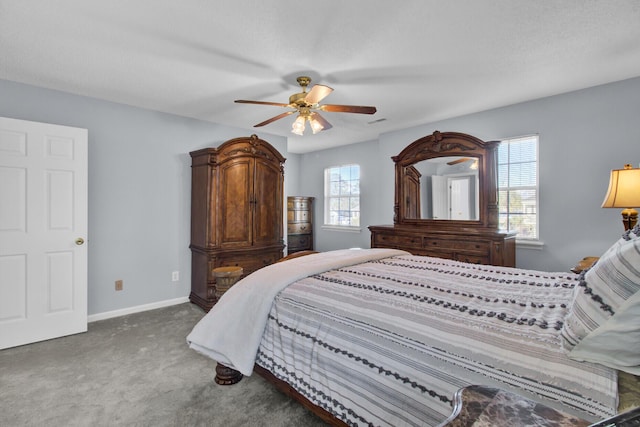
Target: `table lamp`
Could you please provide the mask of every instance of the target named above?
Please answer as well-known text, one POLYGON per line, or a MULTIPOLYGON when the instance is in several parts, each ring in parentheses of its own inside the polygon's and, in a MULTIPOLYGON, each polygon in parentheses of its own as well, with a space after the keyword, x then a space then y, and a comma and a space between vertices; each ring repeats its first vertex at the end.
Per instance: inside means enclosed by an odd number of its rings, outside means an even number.
POLYGON ((638 221, 638 211, 632 207, 640 207, 640 168, 633 168, 630 164, 626 164, 623 169, 612 170, 610 177, 609 187, 602 206, 604 208, 625 208, 622 210, 623 224, 626 230, 632 229, 638 221))

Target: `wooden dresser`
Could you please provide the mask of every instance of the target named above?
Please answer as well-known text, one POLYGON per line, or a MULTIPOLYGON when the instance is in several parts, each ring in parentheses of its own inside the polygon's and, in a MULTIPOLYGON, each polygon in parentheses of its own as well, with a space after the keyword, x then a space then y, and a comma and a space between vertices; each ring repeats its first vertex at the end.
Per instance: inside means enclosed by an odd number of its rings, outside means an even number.
POLYGON ((288 254, 306 250, 313 250, 313 197, 293 196, 287 197, 287 226, 288 254))
POLYGON ((515 267, 515 234, 501 233, 494 230, 484 230, 475 228, 454 230, 426 230, 400 226, 370 226, 372 248, 392 248, 405 250, 415 255, 423 255, 456 260, 471 263, 515 267))
POLYGON ((394 225, 370 225, 371 248, 393 248, 405 250, 413 254, 439 257, 473 263, 515 267, 515 233, 498 230, 498 219, 496 151, 499 141, 486 142, 461 132, 436 132, 411 142, 398 156, 391 157, 395 164, 395 182, 394 225))
POLYGON ((190 301, 208 311, 217 301, 214 268, 230 266, 242 267, 244 276, 283 257, 284 242, 283 237, 283 209, 284 159, 278 151, 267 142, 253 135, 227 141, 216 148, 208 148, 191 152, 192 164, 191 229, 192 272, 190 301))

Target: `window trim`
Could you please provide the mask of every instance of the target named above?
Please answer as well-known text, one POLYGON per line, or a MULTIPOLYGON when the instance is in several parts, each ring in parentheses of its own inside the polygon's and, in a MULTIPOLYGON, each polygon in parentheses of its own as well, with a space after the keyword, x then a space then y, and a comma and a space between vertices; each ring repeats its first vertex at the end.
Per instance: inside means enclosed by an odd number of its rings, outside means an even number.
POLYGON ((351 233, 361 233, 362 229, 360 226, 348 226, 332 225, 322 224, 321 229, 328 231, 346 232, 351 233))

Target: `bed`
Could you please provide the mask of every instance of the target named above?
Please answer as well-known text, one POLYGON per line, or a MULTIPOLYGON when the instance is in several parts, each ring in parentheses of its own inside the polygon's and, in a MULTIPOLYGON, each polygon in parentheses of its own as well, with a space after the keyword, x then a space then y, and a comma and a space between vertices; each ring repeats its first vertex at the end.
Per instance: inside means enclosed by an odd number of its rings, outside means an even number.
POLYGON ((190 346, 235 372, 250 376, 254 370, 276 380, 332 423, 340 425, 438 425, 451 413, 453 395, 461 388, 476 383, 510 391, 584 419, 597 420, 616 414, 618 406, 618 371, 638 375, 640 360, 640 230, 636 227, 613 245, 590 270, 577 274, 566 272, 551 273, 475 264, 411 254, 400 250, 385 249, 344 250, 313 254, 266 267, 239 281, 195 327, 187 339, 190 346))

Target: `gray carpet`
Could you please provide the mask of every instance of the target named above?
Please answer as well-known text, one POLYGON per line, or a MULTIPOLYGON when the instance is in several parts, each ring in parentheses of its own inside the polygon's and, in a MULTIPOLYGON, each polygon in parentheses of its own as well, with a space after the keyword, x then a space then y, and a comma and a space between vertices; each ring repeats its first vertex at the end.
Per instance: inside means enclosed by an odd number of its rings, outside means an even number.
POLYGON ((219 386, 213 381, 215 362, 188 348, 185 337, 204 313, 197 307, 189 303, 91 323, 86 333, 0 351, 0 426, 325 426, 322 421, 255 374, 232 386, 219 386))

